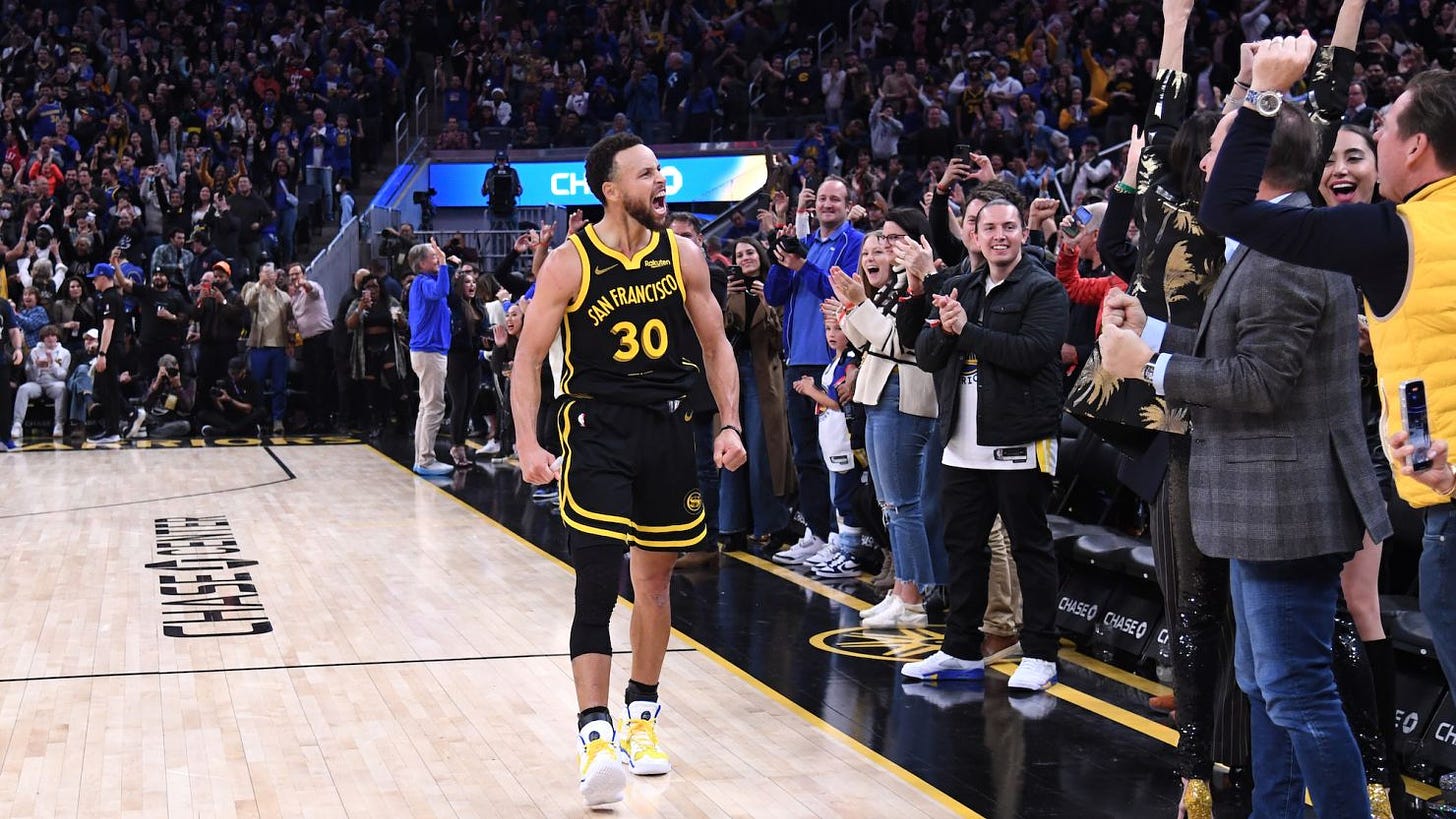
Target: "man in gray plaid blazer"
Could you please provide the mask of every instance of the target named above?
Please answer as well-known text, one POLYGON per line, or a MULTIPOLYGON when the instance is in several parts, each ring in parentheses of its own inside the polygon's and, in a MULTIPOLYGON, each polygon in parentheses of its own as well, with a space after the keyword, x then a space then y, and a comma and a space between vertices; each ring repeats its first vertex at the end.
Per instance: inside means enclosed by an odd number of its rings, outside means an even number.
MULTIPOLYGON (((1301 817, 1306 786, 1321 817, 1369 817, 1361 757, 1341 707, 1332 671, 1331 641, 1340 570, 1368 530, 1376 543, 1392 534, 1363 434, 1357 372, 1357 296, 1349 277, 1279 261, 1237 246, 1211 293, 1197 332, 1147 319, 1135 299, 1114 291, 1104 309, 1103 352, 1105 366, 1118 377, 1145 377, 1159 394, 1191 406, 1192 452, 1189 474, 1192 524, 1200 552, 1230 561, 1230 588, 1237 625, 1235 660, 1238 683, 1250 699, 1256 816, 1301 817)), ((1259 199, 1309 207, 1301 189, 1313 175, 1316 140, 1312 125, 1301 112, 1280 110, 1259 199)), ((1216 129, 1204 168, 1210 170, 1232 115, 1216 129)))

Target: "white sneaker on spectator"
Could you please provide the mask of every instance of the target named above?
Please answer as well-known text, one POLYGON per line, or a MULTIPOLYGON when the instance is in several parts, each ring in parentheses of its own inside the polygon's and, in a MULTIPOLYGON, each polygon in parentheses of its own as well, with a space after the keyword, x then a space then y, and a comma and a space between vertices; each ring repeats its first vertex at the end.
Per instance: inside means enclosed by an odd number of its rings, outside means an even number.
POLYGON ((97 445, 106 445, 118 443, 122 440, 121 436, 114 434, 106 434, 102 433, 87 439, 90 444, 97 445))
POLYGON ((979 680, 984 678, 984 664, 979 660, 966 660, 954 657, 942 651, 938 651, 925 659, 902 666, 901 674, 906 677, 921 680, 979 680))
POLYGON ((863 620, 861 625, 865 628, 874 629, 920 628, 928 625, 928 617, 922 604, 908 604, 902 602, 900 606, 863 620))
POLYGON ((838 533, 831 533, 825 545, 814 554, 803 561, 803 565, 811 567, 817 567, 825 565, 840 555, 838 533))
POLYGON ((837 579, 854 578, 859 576, 861 568, 858 562, 852 554, 837 553, 831 560, 815 567, 813 573, 817 578, 826 579, 837 579))
POLYGON ((206 438, 216 437, 222 433, 215 425, 203 425, 200 430, 201 435, 206 438))
POLYGON ((17 439, 22 437, 23 430, 20 423, 17 423, 12 426, 10 436, 11 440, 17 439))
POLYGON ((127 439, 136 438, 142 429, 147 416, 146 410, 142 408, 137 408, 125 435, 127 439))
POLYGON ((1008 688, 1020 691, 1038 691, 1043 690, 1056 683, 1058 678, 1056 662, 1027 657, 1021 660, 1016 671, 1012 675, 1007 683, 1008 688))
POLYGON ((901 600, 895 595, 893 590, 889 590, 880 602, 860 612, 860 617, 862 620, 876 615, 883 611, 888 607, 898 604, 901 600))
POLYGON ((52 437, 59 438, 64 436, 64 430, 62 426, 57 425, 53 427, 52 437))
POLYGON ((481 448, 481 452, 488 455, 494 455, 500 452, 501 446, 499 440, 492 438, 485 443, 481 448))
POLYGON ((813 535, 812 531, 806 529, 802 538, 795 544, 773 555, 771 559, 775 562, 784 565, 800 565, 807 559, 826 547, 826 543, 813 535))
POLYGON ((281 436, 285 435, 285 430, 283 421, 281 420, 274 420, 272 424, 272 436, 281 436))

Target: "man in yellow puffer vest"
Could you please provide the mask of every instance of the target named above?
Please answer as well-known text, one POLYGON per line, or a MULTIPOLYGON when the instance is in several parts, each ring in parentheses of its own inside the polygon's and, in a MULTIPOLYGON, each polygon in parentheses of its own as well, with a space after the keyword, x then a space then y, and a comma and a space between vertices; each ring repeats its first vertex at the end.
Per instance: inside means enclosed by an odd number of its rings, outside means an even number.
POLYGON ((1313 210, 1254 201, 1270 145, 1281 94, 1303 75, 1316 46, 1307 33, 1297 38, 1276 38, 1261 45, 1254 61, 1252 88, 1225 141, 1199 213, 1205 226, 1275 258, 1351 275, 1363 291, 1383 402, 1382 422, 1401 497, 1425 514, 1424 549, 1420 565, 1421 609, 1429 621, 1437 654, 1449 684, 1456 684, 1456 573, 1456 509, 1451 501, 1456 482, 1446 442, 1456 436, 1456 288, 1456 78, 1454 73, 1435 69, 1416 76, 1393 105, 1376 135, 1380 191, 1386 201, 1313 210), (1407 462, 1411 452, 1400 414, 1399 384, 1421 378, 1426 388, 1433 467, 1415 474, 1407 462))

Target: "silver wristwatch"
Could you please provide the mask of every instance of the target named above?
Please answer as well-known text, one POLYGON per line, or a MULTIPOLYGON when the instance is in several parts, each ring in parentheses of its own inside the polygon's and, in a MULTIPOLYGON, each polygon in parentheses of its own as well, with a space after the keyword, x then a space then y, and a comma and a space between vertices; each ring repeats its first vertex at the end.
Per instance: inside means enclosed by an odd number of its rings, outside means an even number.
POLYGON ((1266 91, 1255 91, 1250 89, 1245 96, 1245 103, 1251 104, 1260 115, 1271 118, 1277 115, 1283 104, 1283 96, 1281 92, 1272 90, 1266 91))
POLYGON ((1141 376, 1142 380, 1149 384, 1153 384, 1154 375, 1156 368, 1157 357, 1156 356, 1144 364, 1141 376))

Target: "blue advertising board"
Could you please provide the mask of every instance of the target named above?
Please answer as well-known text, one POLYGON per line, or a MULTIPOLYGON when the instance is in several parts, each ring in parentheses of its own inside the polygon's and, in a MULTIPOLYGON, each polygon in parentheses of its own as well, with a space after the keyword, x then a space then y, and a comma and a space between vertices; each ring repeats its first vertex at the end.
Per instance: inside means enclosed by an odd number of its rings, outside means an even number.
MULTIPOLYGON (((737 202, 757 192, 767 180, 767 164, 763 153, 665 158, 659 160, 667 183, 667 194, 670 201, 687 202, 737 202)), ((588 188, 583 161, 531 162, 512 163, 520 178, 523 192, 517 203, 522 206, 574 206, 599 204, 588 188)), ((429 169, 429 186, 437 191, 434 202, 437 207, 484 208, 487 202, 480 190, 490 163, 432 163, 429 169)))

